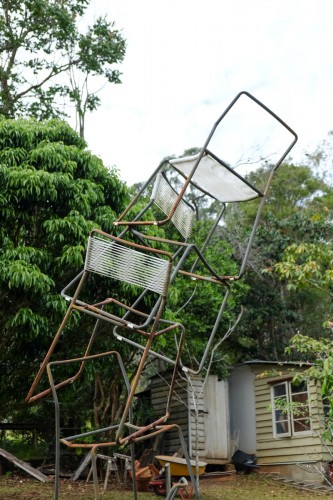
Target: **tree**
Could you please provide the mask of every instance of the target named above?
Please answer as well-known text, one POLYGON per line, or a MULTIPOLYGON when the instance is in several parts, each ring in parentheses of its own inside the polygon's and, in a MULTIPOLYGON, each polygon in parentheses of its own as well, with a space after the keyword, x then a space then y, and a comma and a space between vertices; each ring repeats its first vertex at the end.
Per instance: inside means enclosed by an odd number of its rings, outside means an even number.
MULTIPOLYGON (((216 321, 221 304, 225 296, 226 290, 224 286, 208 283, 197 283, 187 278, 183 279, 179 277, 171 288, 171 298, 168 312, 171 318, 182 323, 186 329, 185 343, 182 355, 183 362, 194 369, 197 369, 216 321)), ((221 275, 237 275, 238 267, 233 255, 233 249, 224 239, 220 229, 217 229, 209 244, 205 250, 204 255, 211 266, 221 275)), ((213 346, 222 339, 235 322, 241 310, 241 306, 248 289, 246 284, 241 280, 233 284, 217 331, 213 346)), ((233 363, 238 345, 238 338, 232 341, 232 335, 223 345, 223 356, 216 356, 210 368, 213 374, 225 375, 224 369, 233 363)), ((212 225, 211 221, 207 219, 197 221, 194 228, 192 241, 201 248, 212 225)), ((195 253, 187 260, 185 269, 189 271, 195 260, 195 253)), ((195 271, 205 273, 199 264, 195 271)))
MULTIPOLYGON (((250 289, 245 301, 246 312, 239 328, 242 332, 246 349, 241 355, 252 358, 257 357, 268 359, 277 359, 284 355, 284 348, 299 329, 315 336, 326 333, 321 327, 320 319, 328 306, 328 297, 319 289, 299 289, 292 293, 286 280, 281 280, 273 270, 276 263, 281 261, 284 252, 289 245, 329 241, 332 235, 332 229, 329 210, 323 210, 323 200, 330 196, 332 189, 315 170, 306 165, 282 165, 278 171, 271 187, 270 194, 258 229, 245 280, 250 289)), ((229 229, 229 239, 241 257, 243 252, 243 241, 249 230, 248 220, 254 214, 250 204, 246 204, 229 218, 227 225, 229 229)))
POLYGON ((285 351, 295 358, 295 354, 313 365, 304 372, 295 377, 295 381, 307 379, 311 379, 319 383, 325 409, 323 427, 323 434, 322 436, 325 441, 332 442, 333 432, 333 358, 332 353, 333 343, 330 338, 324 338, 314 339, 306 335, 296 334, 291 340, 290 344, 285 351))
MULTIPOLYGON (((85 142, 65 123, 56 119, 39 122, 24 119, 14 120, 2 118, 0 123, 0 332, 1 369, 0 374, 1 391, 0 418, 22 409, 24 400, 36 370, 50 344, 67 307, 59 292, 82 268, 87 237, 92 227, 98 227, 110 232, 117 214, 123 210, 128 198, 127 188, 119 179, 115 170, 108 170, 99 159, 87 150, 85 142)), ((71 357, 82 353, 82 347, 91 328, 89 322, 82 324, 73 316, 64 341, 59 347, 58 355, 71 357)), ((93 375, 90 371, 90 389, 85 388, 88 395, 93 389, 93 375)), ((104 289, 100 291, 108 296, 109 290, 104 289)), ((43 406, 38 411, 48 413, 43 406)))
POLYGON ((281 282, 285 283, 292 298, 301 292, 318 298, 313 303, 313 307, 320 312, 317 322, 317 330, 323 333, 323 327, 326 328, 327 334, 318 338, 303 333, 304 329, 300 328, 298 333, 291 338, 286 350, 292 357, 299 357, 313 364, 303 375, 320 383, 321 391, 326 407, 323 438, 331 441, 333 433, 333 363, 331 334, 333 325, 332 318, 333 266, 333 251, 331 240, 323 238, 314 242, 295 243, 288 246, 284 251, 279 262, 275 263, 270 272, 275 274, 281 282))
MULTIPOLYGON (((326 409, 325 414, 323 439, 331 442, 333 433, 333 363, 331 334, 333 325, 332 318, 333 263, 332 232, 332 205, 333 194, 331 173, 327 169, 332 159, 331 131, 329 141, 325 141, 311 154, 307 155, 308 164, 301 167, 281 167, 282 176, 278 177, 278 183, 272 187, 272 193, 268 205, 268 211, 264 216, 264 224, 258 244, 263 250, 266 262, 262 262, 258 274, 266 283, 266 294, 272 295, 272 289, 279 290, 272 302, 274 308, 279 307, 285 314, 289 310, 291 315, 286 322, 277 323, 277 336, 283 339, 280 348, 280 353, 286 352, 291 358, 309 362, 313 365, 295 379, 309 378, 319 383, 326 409), (289 323, 288 337, 282 333, 285 323, 289 323), (284 214, 278 225, 274 217, 284 214)), ((275 312, 270 307, 267 311, 267 317, 275 312)), ((262 315, 261 304, 255 314, 262 315)), ((263 298, 265 294, 256 292, 263 298)))
POLYGON ((83 87, 86 87, 88 75, 97 76, 110 83, 120 83, 120 72, 114 65, 122 61, 125 54, 125 42, 120 32, 104 17, 100 17, 83 33, 79 32, 80 23, 89 4, 89 0, 11 0, 0 0, 0 113, 6 117, 27 116, 43 119, 63 115, 57 97, 67 98, 74 103, 79 117, 81 136, 83 136, 84 124, 84 116, 87 110, 94 110, 99 104, 99 98, 88 90, 84 95, 78 82, 79 74, 84 77, 83 87))
POLYGON ((288 246, 283 253, 281 261, 276 263, 273 268, 280 279, 287 281, 287 289, 296 291, 302 289, 315 289, 320 290, 328 294, 332 299, 333 275, 333 248, 326 242, 321 242, 317 243, 307 243, 293 244, 288 246))

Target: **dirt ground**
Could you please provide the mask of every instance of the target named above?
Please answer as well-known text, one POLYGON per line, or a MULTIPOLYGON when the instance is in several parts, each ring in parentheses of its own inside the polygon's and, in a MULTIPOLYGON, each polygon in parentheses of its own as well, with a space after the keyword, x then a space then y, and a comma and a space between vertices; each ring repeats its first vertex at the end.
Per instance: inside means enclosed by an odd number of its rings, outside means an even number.
MULTIPOLYGON (((271 499, 278 500, 308 498, 317 499, 321 496, 333 498, 333 493, 320 493, 298 489, 281 484, 261 474, 252 474, 248 476, 234 475, 226 477, 214 477, 200 480, 200 500, 252 500, 271 499)), ((0 476, 0 500, 51 500, 54 496, 54 485, 52 476, 48 483, 43 483, 25 476, 15 474, 9 476, 0 476)), ((60 486, 60 499, 72 500, 94 500, 94 495, 92 483, 85 484, 85 481, 72 481, 62 479, 60 486)), ((113 482, 108 485, 107 491, 103 493, 101 487, 101 500, 131 500, 133 495, 129 485, 125 488, 113 482)), ((153 491, 138 494, 138 500, 154 500, 158 498, 153 491)), ((188 498, 185 493, 183 497, 188 498)))

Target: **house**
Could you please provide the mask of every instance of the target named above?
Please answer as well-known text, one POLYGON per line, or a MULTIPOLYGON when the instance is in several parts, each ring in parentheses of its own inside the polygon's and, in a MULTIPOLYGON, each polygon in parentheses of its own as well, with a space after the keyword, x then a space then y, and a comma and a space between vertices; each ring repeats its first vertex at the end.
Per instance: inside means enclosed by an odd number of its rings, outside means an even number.
MULTIPOLYGON (((297 480, 319 480, 318 471, 332 459, 330 452, 333 448, 326 445, 321 438, 324 415, 324 409, 319 387, 314 381, 295 384, 293 380, 295 374, 305 370, 310 366, 303 363, 283 362, 269 362, 256 360, 243 363, 232 368, 227 380, 220 380, 214 375, 208 376, 205 382, 201 376, 190 377, 190 382, 183 378, 179 379, 171 408, 171 416, 168 423, 178 423, 182 429, 188 446, 190 456, 195 457, 197 450, 199 458, 210 464, 225 464, 230 462, 235 443, 237 448, 250 454, 255 454, 261 471, 268 472, 280 472, 297 480), (290 407, 288 412, 273 408, 278 399, 290 407), (301 404, 302 410, 293 413, 291 403, 301 404)), ((167 377, 154 376, 149 387, 151 404, 156 414, 160 414, 165 405, 165 401, 168 390, 167 377)), ((180 447, 177 432, 170 432, 163 437, 163 453, 172 455, 180 447)))
MULTIPOLYGON (((167 423, 176 423, 181 427, 188 449, 190 456, 195 457, 198 451, 198 457, 211 464, 224 464, 228 462, 230 457, 229 448, 229 417, 228 384, 226 380, 218 380, 217 376, 210 375, 205 384, 202 376, 192 376, 189 383, 185 378, 179 378, 175 388, 175 393, 171 405, 171 415, 167 423)), ((168 378, 160 375, 152 378, 149 387, 151 404, 155 415, 162 415, 165 409, 166 399, 169 391, 168 378)), ((180 445, 177 431, 170 431, 163 436, 163 453, 171 455, 179 449, 180 445)))
POLYGON ((230 399, 230 433, 238 433, 238 448, 257 456, 257 462, 261 467, 261 471, 268 472, 280 472, 296 480, 321 480, 320 471, 332 458, 330 453, 333 449, 324 443, 321 436, 323 430, 324 408, 319 386, 313 381, 304 381, 298 384, 293 381, 295 374, 306 370, 310 366, 303 363, 281 362, 267 362, 258 360, 244 363, 232 369, 228 380, 230 399), (274 408, 274 403, 280 400, 289 406, 289 411, 285 412, 274 408), (301 411, 293 411, 292 404, 301 404, 301 411))

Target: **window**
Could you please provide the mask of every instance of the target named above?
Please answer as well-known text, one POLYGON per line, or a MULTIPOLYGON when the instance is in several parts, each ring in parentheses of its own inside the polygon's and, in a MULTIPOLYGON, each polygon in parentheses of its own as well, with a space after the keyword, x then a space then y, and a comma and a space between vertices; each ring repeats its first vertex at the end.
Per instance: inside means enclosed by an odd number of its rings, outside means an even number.
POLYGON ((291 380, 274 384, 271 388, 273 427, 274 437, 279 437, 294 436, 311 432, 310 409, 307 385, 305 381, 295 383, 291 380))

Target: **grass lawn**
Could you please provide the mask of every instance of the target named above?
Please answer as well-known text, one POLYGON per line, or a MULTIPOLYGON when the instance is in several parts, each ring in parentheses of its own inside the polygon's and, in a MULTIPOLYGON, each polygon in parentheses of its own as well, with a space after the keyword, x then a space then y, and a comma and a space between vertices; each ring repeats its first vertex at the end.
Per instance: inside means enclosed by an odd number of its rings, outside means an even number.
MULTIPOLYGON (((272 499, 276 500, 295 499, 316 499, 320 497, 333 498, 333 488, 331 493, 319 493, 301 490, 278 483, 260 474, 252 474, 248 476, 233 475, 231 479, 213 478, 200 480, 200 500, 251 500, 272 499)), ((0 500, 22 500, 49 500, 53 498, 53 481, 46 484, 23 476, 15 475, 10 477, 0 476, 0 500)), ((60 491, 60 499, 72 500, 76 499, 89 500, 94 500, 93 488, 91 484, 86 485, 84 481, 71 482, 67 480, 61 482, 60 491)), ((108 491, 101 495, 101 500, 131 500, 133 496, 131 490, 120 491, 110 487, 108 491)), ((163 497, 156 496, 153 492, 138 494, 139 500, 156 500, 163 497)))

